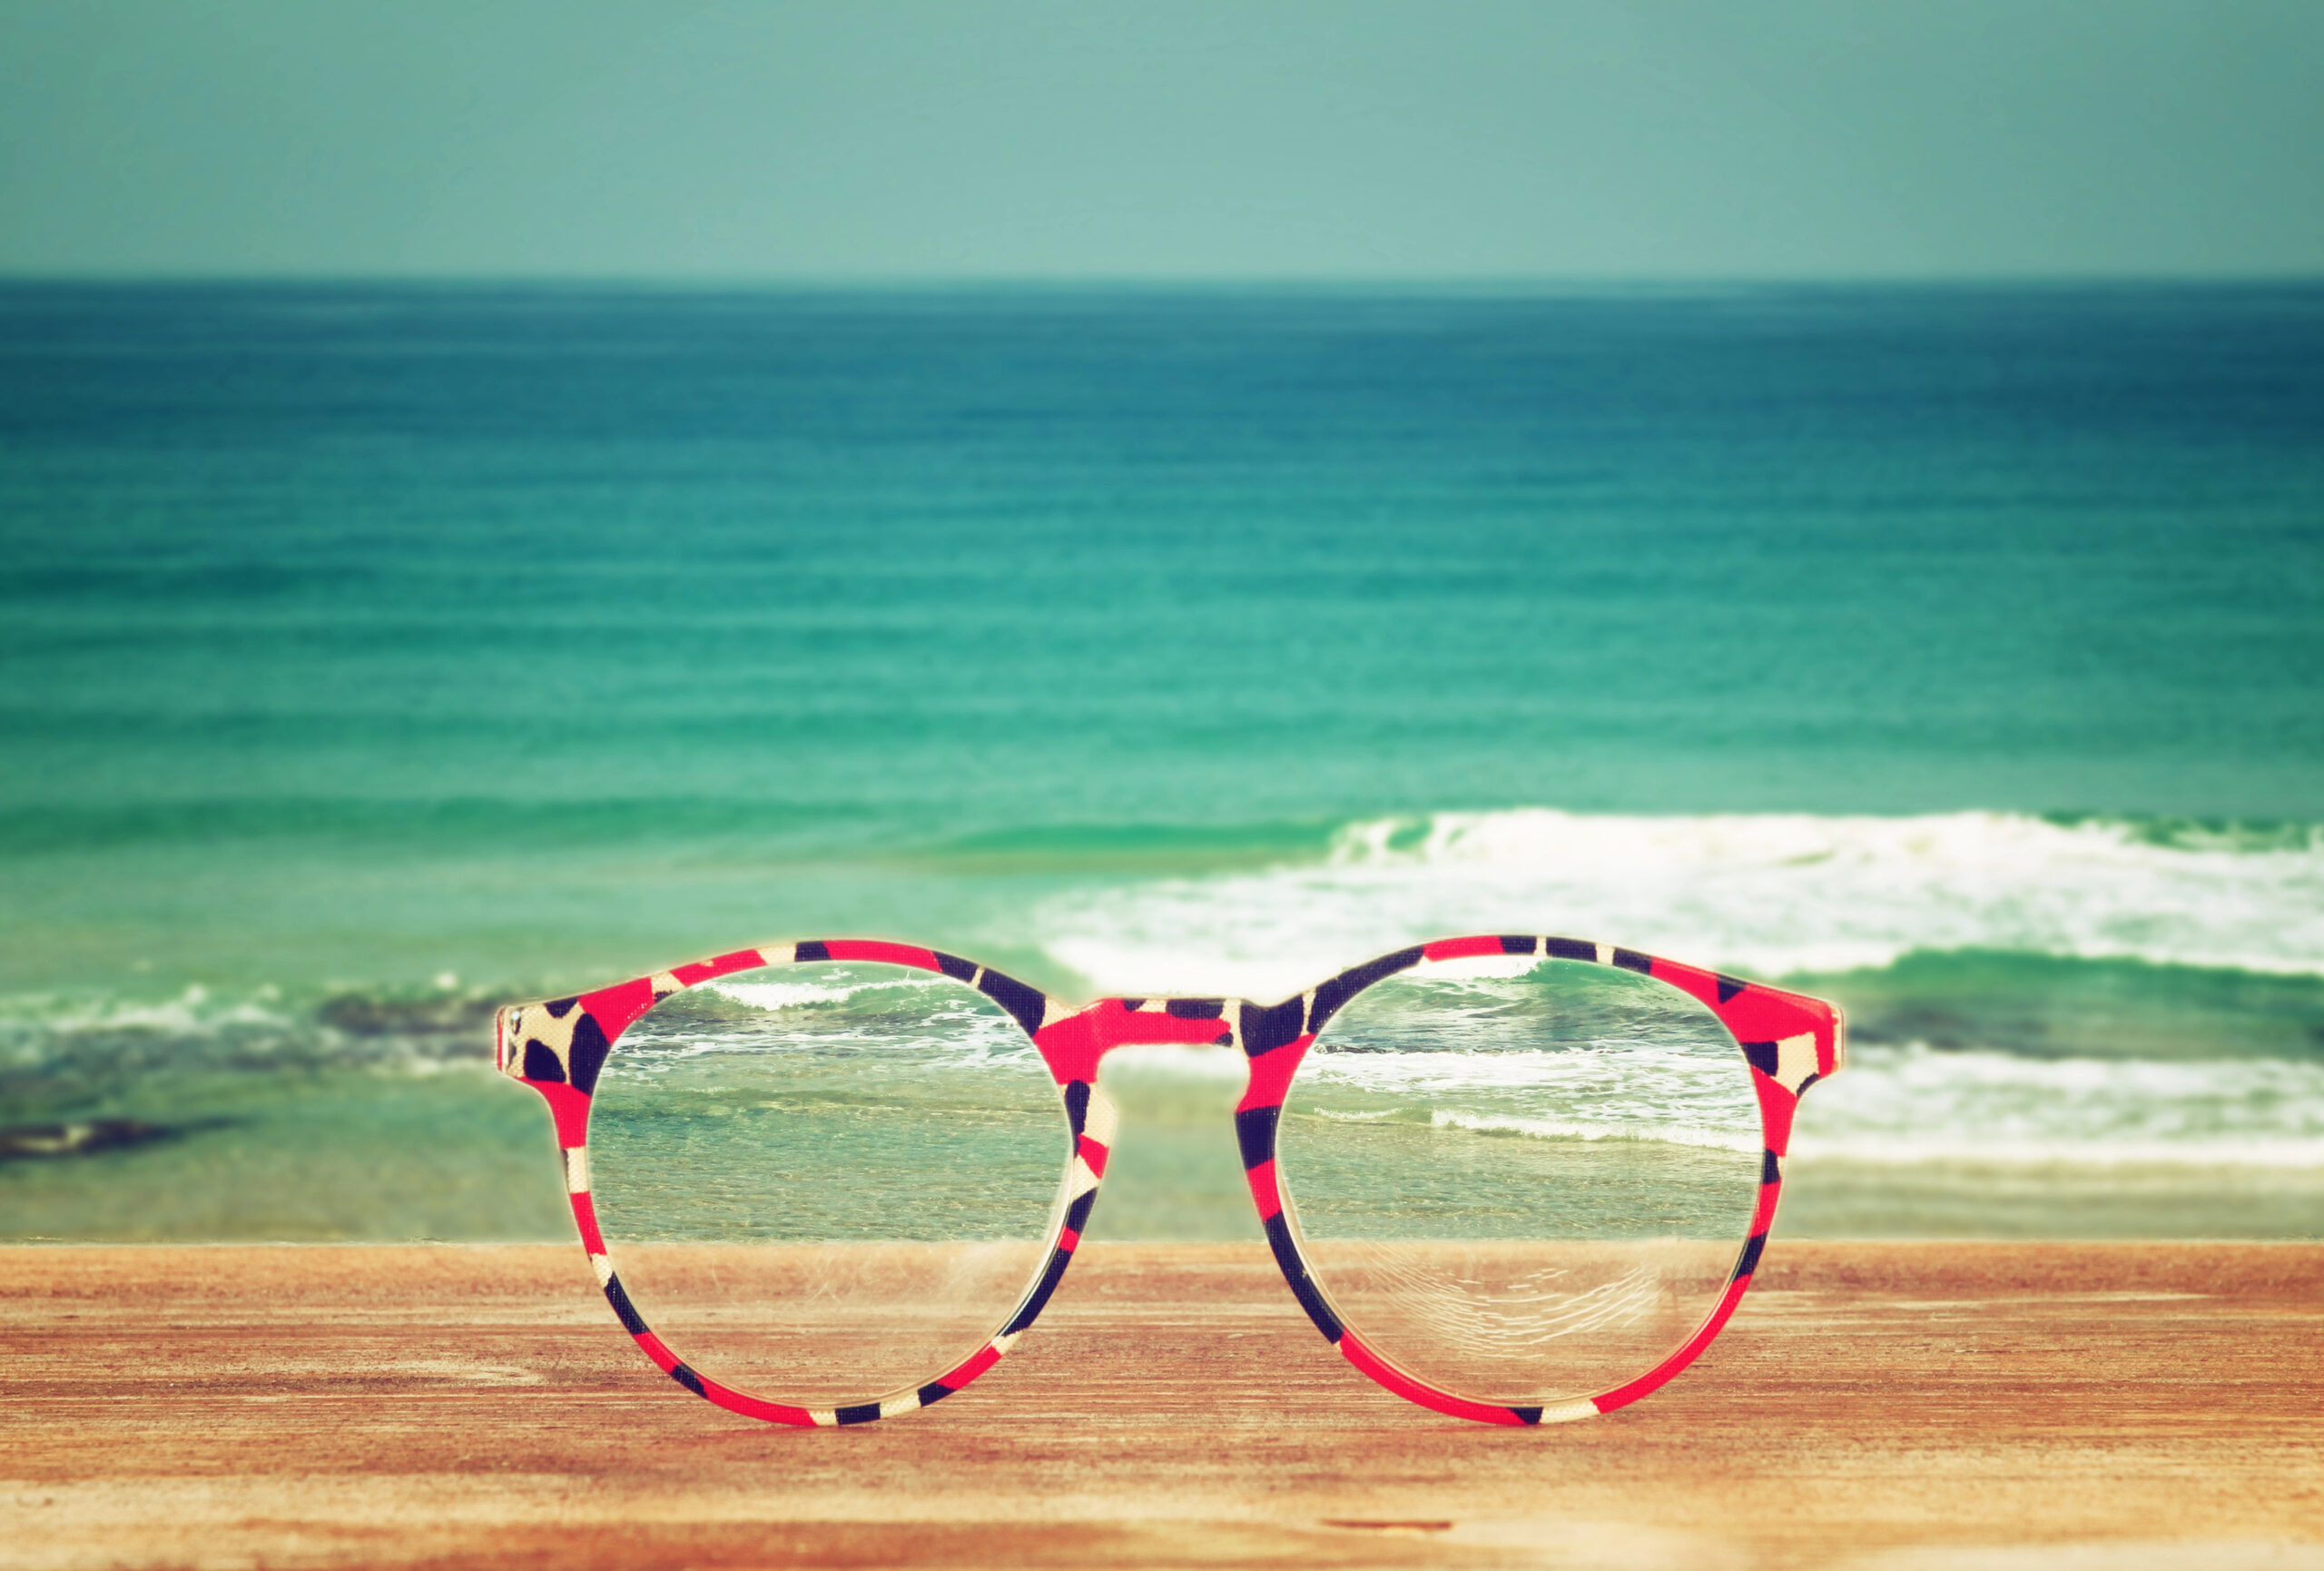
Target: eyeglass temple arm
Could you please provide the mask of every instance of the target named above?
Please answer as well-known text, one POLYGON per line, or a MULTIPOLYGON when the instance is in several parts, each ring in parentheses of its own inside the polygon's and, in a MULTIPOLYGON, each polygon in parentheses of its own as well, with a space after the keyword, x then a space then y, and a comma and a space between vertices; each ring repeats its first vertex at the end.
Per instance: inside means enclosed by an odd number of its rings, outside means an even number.
POLYGON ((1846 1062, 1846 1026, 1844 1010, 1830 1002, 1759 983, 1698 972, 1689 979, 1669 973, 1689 970, 1657 961, 1654 974, 1682 988, 1709 1005, 1737 1039, 1750 1067, 1761 1110, 1768 1151, 1774 1159, 1787 1154, 1798 1100, 1810 1085, 1842 1071, 1846 1062), (1688 984, 1698 977, 1709 984, 1705 988, 1688 984))

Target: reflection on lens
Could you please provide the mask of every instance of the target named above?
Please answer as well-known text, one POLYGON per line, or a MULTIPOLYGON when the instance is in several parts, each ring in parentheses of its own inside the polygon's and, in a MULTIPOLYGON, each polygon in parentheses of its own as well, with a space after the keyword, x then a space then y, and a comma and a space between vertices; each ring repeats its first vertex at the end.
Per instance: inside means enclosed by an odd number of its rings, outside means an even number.
POLYGON ((667 997, 623 1035, 606 1064, 595 1095, 588 1151, 596 1208, 615 1270, 644 1318, 680 1358, 716 1381, 771 1399, 817 1407, 867 1399, 922 1383, 955 1367, 997 1332, 1037 1276, 1059 1198, 1070 1138, 1055 1084, 1024 1032, 992 1002, 961 983, 896 965, 829 961, 744 973, 667 997))
POLYGON ((1694 1334, 1720 1297, 1748 1230, 1761 1173, 1761 1131, 1748 1070, 1737 1042, 1705 1005, 1639 973, 1571 961, 1516 958, 1426 964, 1374 985, 1336 1014, 1305 1057, 1282 1117, 1277 1161, 1293 1220, 1319 1283, 1343 1319, 1376 1353, 1427 1384, 1474 1400, 1520 1405, 1596 1395, 1647 1372, 1694 1334))

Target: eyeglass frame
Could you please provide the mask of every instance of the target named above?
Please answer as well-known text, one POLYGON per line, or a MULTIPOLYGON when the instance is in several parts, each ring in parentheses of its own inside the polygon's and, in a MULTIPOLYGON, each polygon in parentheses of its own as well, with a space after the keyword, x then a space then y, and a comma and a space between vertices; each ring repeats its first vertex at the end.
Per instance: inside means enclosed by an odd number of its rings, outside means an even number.
POLYGON ((1776 1213, 1798 1097, 1846 1065, 1846 1014, 1830 1002, 1596 942, 1539 935, 1487 934, 1434 940, 1379 956, 1273 1005, 1226 997, 1110 997, 1076 1007, 988 966, 935 949, 871 939, 806 940, 740 950, 576 995, 495 1012, 495 1068, 541 1094, 553 1116, 568 1200, 593 1270, 619 1320, 654 1364, 691 1393, 741 1416, 796 1427, 847 1427, 922 1408, 958 1392, 994 1365, 1036 1320, 1063 1279, 1097 1198, 1117 1128, 1117 1111, 1096 1085, 1103 1056, 1119 1047, 1176 1044, 1231 1046, 1244 1052, 1248 1074, 1234 1118, 1247 1184, 1275 1262, 1306 1316, 1352 1365, 1386 1389, 1440 1414, 1511 1427, 1571 1421, 1613 1411, 1652 1393, 1696 1360, 1728 1323, 1758 1270, 1776 1213), (1750 1227, 1722 1294, 1690 1337, 1647 1373, 1601 1394, 1543 1405, 1500 1405, 1466 1398, 1413 1377, 1371 1349, 1334 1309, 1301 1246, 1275 1165, 1279 1119, 1299 1066, 1331 1017, 1368 987, 1423 963, 1525 954, 1625 969, 1669 984, 1707 1006, 1741 1047, 1760 1112, 1764 1160, 1750 1227), (625 1031, 666 997, 743 971, 822 962, 883 963, 935 973, 965 983, 1000 1006, 1028 1035, 1058 1085, 1073 1142, 1064 1205, 1053 1209, 1043 1267, 1005 1321, 980 1349, 933 1380, 872 1401, 818 1408, 773 1402, 725 1386, 690 1368, 651 1329, 625 1292, 599 1229, 590 1189, 587 1142, 591 1102, 604 1064, 625 1031))

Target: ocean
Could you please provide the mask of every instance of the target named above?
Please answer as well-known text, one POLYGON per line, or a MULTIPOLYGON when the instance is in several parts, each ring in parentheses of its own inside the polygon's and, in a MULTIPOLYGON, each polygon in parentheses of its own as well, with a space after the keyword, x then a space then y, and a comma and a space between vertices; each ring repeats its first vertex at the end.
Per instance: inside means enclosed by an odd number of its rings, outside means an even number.
MULTIPOLYGON (((896 935, 977 957, 1059 993, 1284 993, 1413 939, 1482 930, 1571 934, 1786 983, 1847 1005, 1854 1062, 1804 1102, 1781 1231, 1827 1236, 2324 1237, 2324 288, 2312 285, 1539 291, 1112 288, 843 291, 11 283, 0 306, 0 1239, 563 1238, 562 1191, 537 1100, 488 1074, 489 1009, 784 937, 896 935)), ((1239 1191, 1216 1068, 1155 1060, 1092 1236, 1256 1236, 1239 1191)))

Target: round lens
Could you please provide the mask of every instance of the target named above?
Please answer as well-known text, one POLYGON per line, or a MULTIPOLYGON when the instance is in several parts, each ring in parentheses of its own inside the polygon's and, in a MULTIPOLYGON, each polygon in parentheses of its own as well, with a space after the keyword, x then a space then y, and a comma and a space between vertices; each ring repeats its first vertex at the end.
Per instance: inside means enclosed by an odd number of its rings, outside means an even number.
POLYGON ((1371 986, 1334 1015, 1304 1060, 1280 1122, 1278 1169, 1302 1249, 1334 1309, 1374 1352, 1423 1383, 1472 1400, 1518 1406, 1606 1392, 1654 1368, 1698 1330, 1722 1294, 1749 1228, 1761 1175, 1761 1131, 1746 1060, 1719 1020, 1691 996, 1635 972, 1581 962, 1514 957, 1424 964, 1371 986))
POLYGON ((600 1074, 592 1107, 588 1159, 595 1207, 616 1273, 644 1319, 679 1358, 717 1382, 769 1399, 818 1408, 872 1398, 930 1381, 976 1352, 1000 1329, 1039 1275, 1059 1203, 1071 1139, 1056 1085, 1024 1032, 996 1003, 960 982, 901 966, 822 961, 740 973, 666 997, 620 1038, 600 1074))

